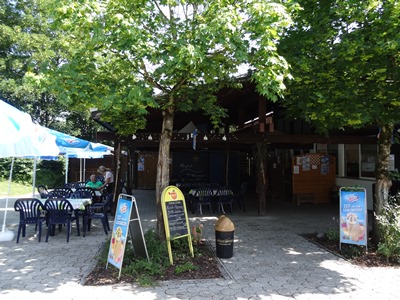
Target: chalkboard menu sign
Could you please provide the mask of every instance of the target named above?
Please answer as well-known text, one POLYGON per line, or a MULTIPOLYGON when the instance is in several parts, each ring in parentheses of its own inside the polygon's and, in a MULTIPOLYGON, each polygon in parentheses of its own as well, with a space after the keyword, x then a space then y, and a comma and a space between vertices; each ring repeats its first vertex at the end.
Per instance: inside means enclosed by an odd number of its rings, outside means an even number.
POLYGON ((161 198, 162 210, 163 214, 165 231, 166 235, 168 251, 171 264, 173 264, 171 244, 171 240, 179 238, 188 237, 188 243, 192 256, 194 255, 190 232, 189 225, 186 208, 185 199, 180 189, 174 186, 168 186, 163 192, 161 198))
POLYGON ((169 230, 170 232, 170 236, 173 237, 180 236, 188 234, 188 229, 186 221, 185 210, 183 205, 183 201, 179 200, 175 201, 169 201, 165 203, 168 221, 169 230))

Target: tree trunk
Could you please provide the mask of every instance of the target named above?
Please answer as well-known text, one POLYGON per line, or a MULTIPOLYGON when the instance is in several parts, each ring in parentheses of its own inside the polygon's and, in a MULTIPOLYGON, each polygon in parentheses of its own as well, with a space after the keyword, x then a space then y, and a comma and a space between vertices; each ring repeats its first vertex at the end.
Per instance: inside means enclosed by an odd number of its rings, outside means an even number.
POLYGON ((163 190, 169 185, 170 167, 170 146, 172 137, 174 117, 174 108, 168 108, 163 111, 163 120, 159 146, 159 151, 157 167, 156 188, 157 219, 157 233, 160 238, 165 239, 165 233, 163 217, 162 213, 161 200, 161 195, 163 190))
POLYGON ((230 185, 229 182, 229 164, 230 156, 230 152, 229 148, 226 152, 225 170, 225 186, 229 186, 230 185))
MULTIPOLYGON (((380 133, 378 143, 378 157, 376 179, 374 195, 375 196, 374 211, 376 215, 380 215, 382 212, 383 206, 388 203, 389 191, 392 184, 389 174, 389 160, 392 141, 393 125, 385 125, 380 128, 380 133)), ((373 237, 376 241, 380 241, 381 237, 378 226, 376 218, 374 218, 373 227, 373 237)))
POLYGON ((261 215, 265 215, 267 211, 266 206, 266 194, 268 183, 266 171, 266 145, 263 143, 257 143, 257 152, 256 156, 257 170, 257 178, 258 200, 258 214, 261 215))
POLYGON ((120 167, 121 163, 120 161, 121 147, 121 143, 120 139, 116 139, 114 142, 114 181, 113 200, 113 204, 111 208, 111 216, 115 216, 116 209, 119 195, 120 187, 121 168, 120 167))

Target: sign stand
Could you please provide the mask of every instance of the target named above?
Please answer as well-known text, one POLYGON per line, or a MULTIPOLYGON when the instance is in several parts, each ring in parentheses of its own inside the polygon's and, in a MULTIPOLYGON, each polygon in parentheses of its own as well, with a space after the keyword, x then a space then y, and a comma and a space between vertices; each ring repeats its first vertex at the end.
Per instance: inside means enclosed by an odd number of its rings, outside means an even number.
POLYGON ((368 251, 367 243, 368 239, 368 225, 367 214, 366 191, 364 188, 358 187, 343 187, 339 189, 340 201, 339 210, 340 228, 340 240, 339 249, 341 249, 341 243, 360 245, 366 246, 366 251, 368 251))
POLYGON ((107 260, 106 269, 107 269, 109 263, 119 269, 118 279, 120 278, 122 267, 123 258, 127 241, 128 233, 129 232, 132 243, 135 256, 145 258, 149 261, 149 258, 141 224, 138 210, 135 198, 133 196, 125 194, 119 194, 118 200, 110 244, 107 260))
POLYGON ((170 264, 173 265, 173 261, 171 245, 171 240, 187 237, 188 239, 188 244, 192 257, 194 257, 193 247, 192 242, 185 201, 183 194, 180 189, 175 186, 168 186, 163 190, 161 197, 161 201, 164 223, 165 230, 167 242, 168 253, 169 253, 170 264))

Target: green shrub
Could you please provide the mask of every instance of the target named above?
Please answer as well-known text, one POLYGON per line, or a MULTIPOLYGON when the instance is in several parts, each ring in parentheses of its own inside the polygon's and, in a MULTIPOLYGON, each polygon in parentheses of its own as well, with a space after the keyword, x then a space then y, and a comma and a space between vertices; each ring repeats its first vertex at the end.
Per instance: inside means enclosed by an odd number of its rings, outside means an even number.
POLYGON ((200 268, 197 266, 193 265, 193 263, 189 262, 187 262, 182 265, 179 265, 175 267, 175 273, 178 274, 179 274, 190 271, 191 270, 197 270, 200 268))
POLYGON ((65 159, 61 156, 60 159, 56 161, 48 160, 41 160, 37 167, 36 178, 36 185, 43 185, 49 188, 62 187, 65 181, 65 159))
POLYGON ((400 193, 394 196, 390 196, 388 204, 384 205, 381 215, 376 216, 378 223, 379 229, 381 236, 381 240, 378 245, 378 252, 383 255, 388 259, 394 258, 400 254, 400 193))
MULTIPOLYGON (((65 179, 65 157, 59 157, 59 160, 55 161, 42 160, 38 160, 36 171, 36 185, 43 185, 51 188, 63 186, 65 179)), ((14 163, 12 177, 13 182, 32 184, 33 179, 34 161, 32 158, 15 158, 14 163)), ((7 180, 9 179, 12 158, 2 158, 0 161, 0 179, 7 180)))
POLYGON ((338 228, 333 229, 333 228, 327 230, 326 235, 327 239, 331 241, 339 241, 340 239, 340 232, 338 228))
MULTIPOLYGON (((13 182, 24 183, 32 183, 33 163, 33 159, 21 158, 15 158, 13 167, 12 180, 13 182)), ((1 179, 8 180, 10 175, 10 170, 11 166, 12 158, 2 158, 0 161, 0 175, 1 179)))
POLYGON ((153 230, 149 230, 144 234, 150 262, 143 258, 135 258, 133 248, 131 244, 128 244, 125 249, 122 273, 134 276, 137 282, 142 286, 153 286, 155 283, 155 277, 159 276, 165 273, 165 269, 169 264, 167 248, 165 242, 160 241, 156 234, 153 230))

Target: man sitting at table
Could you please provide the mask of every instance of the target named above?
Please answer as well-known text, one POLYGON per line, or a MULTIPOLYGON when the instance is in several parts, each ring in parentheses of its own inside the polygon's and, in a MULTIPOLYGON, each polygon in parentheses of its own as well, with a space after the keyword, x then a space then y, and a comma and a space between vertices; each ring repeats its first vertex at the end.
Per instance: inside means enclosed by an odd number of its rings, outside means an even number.
POLYGON ((98 191, 102 189, 103 183, 99 180, 97 178, 95 174, 92 174, 90 177, 90 181, 86 183, 86 187, 89 187, 96 191, 98 191))

